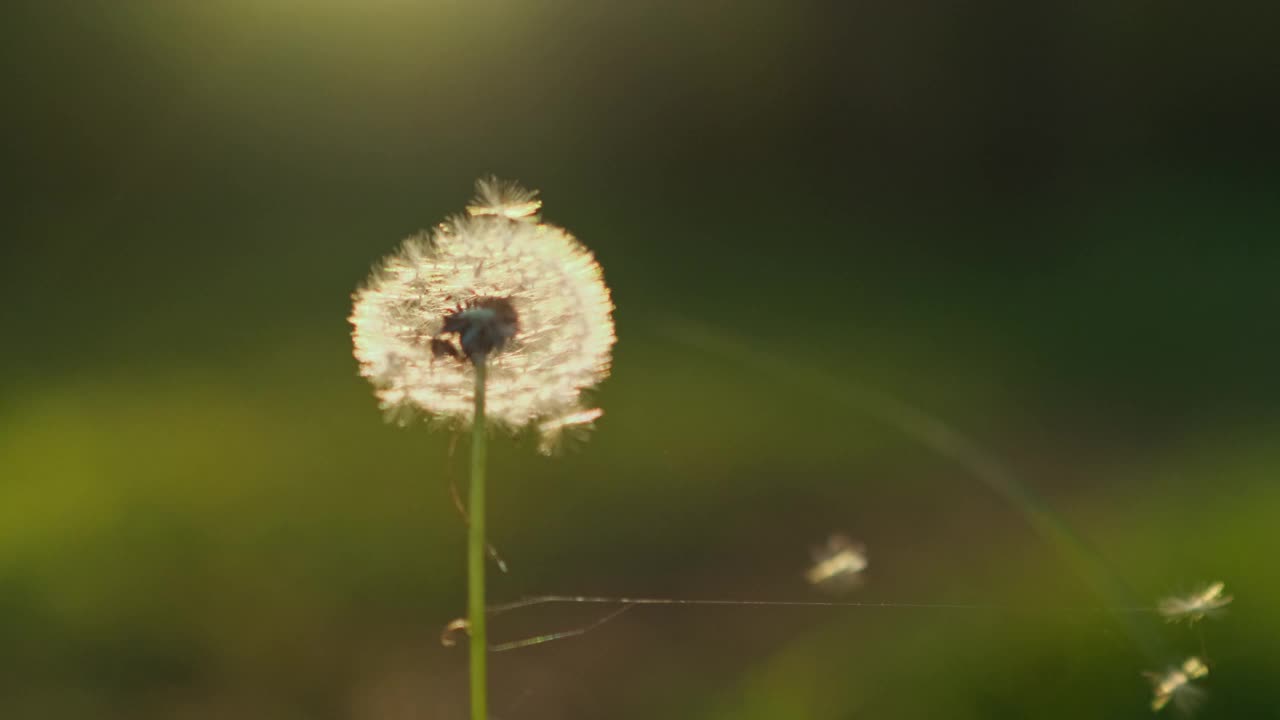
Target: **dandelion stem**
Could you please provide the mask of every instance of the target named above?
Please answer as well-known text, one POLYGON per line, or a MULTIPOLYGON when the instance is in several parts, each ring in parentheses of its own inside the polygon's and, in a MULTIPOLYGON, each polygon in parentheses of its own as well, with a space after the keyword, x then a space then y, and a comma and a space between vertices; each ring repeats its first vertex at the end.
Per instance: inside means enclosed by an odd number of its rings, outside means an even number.
POLYGON ((486 550, 485 525, 486 430, 485 423, 485 400, 487 357, 481 353, 475 359, 474 418, 472 428, 468 547, 468 595, 471 720, 486 720, 487 716, 487 647, 485 581, 485 554, 486 550))

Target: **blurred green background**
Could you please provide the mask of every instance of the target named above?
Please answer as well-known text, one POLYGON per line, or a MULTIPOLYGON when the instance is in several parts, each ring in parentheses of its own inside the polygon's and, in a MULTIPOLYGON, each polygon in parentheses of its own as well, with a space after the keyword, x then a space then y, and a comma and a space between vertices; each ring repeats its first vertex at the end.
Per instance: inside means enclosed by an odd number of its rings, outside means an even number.
MULTIPOLYGON (((619 309, 615 371, 596 396, 607 413, 589 441, 554 459, 538 457, 528 437, 493 442, 491 534, 512 569, 492 582, 495 601, 544 592, 823 600, 801 577, 812 547, 837 530, 867 543, 871 566, 854 600, 985 604, 1001 609, 640 608, 582 637, 495 656, 492 707, 497 718, 1146 718, 1150 689, 1139 673, 1208 651, 1206 718, 1278 717, 1280 454, 1280 261, 1274 4, 1081 3, 435 2, 57 0, 3 8, 4 169, 0 383, 0 718, 464 718, 465 650, 439 646, 439 629, 463 611, 463 525, 448 496, 449 475, 464 479, 447 434, 385 425, 349 351, 349 294, 397 240, 462 208, 478 175, 493 172, 543 189, 546 217, 575 231, 602 261, 619 309), (1078 540, 1039 533, 1027 510, 890 422, 869 388, 942 417, 1011 471, 1078 540), (1195 631, 1098 607, 1139 606, 1218 578, 1238 597, 1229 616, 1195 631)), ((587 625, 603 608, 561 605, 498 618, 496 640, 587 625)))

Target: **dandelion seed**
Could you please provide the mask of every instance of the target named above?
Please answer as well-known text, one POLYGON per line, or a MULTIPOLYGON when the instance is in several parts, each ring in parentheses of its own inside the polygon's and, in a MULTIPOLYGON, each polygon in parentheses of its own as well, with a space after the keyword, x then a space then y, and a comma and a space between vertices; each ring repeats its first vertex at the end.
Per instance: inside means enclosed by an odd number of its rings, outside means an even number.
POLYGON ((466 215, 456 216, 432 230, 405 239, 398 251, 378 264, 363 288, 355 293, 352 322, 355 355, 389 417, 403 421, 420 414, 455 427, 467 427, 473 420, 474 394, 472 365, 482 358, 487 362, 487 419, 512 430, 537 422, 552 422, 546 432, 558 432, 555 418, 569 418, 584 411, 580 395, 608 376, 615 339, 611 299, 600 268, 590 252, 567 231, 539 220, 536 192, 491 178, 477 182, 477 195, 466 215))
POLYGON ((477 181, 477 197, 474 204, 467 206, 467 212, 472 215, 495 215, 518 220, 537 221, 537 211, 542 207, 542 201, 537 199, 538 191, 528 190, 516 183, 508 181, 501 181, 493 176, 477 181))
POLYGON ((825 545, 813 550, 813 564, 805 574, 806 579, 810 584, 837 592, 846 591, 858 586, 862 580, 861 573, 868 565, 864 546, 851 541, 848 537, 840 534, 832 534, 825 545))
POLYGON ((1209 671, 1207 666, 1199 657, 1188 657, 1179 667, 1172 667, 1161 673, 1143 673, 1153 684, 1153 697, 1150 708, 1157 713, 1171 702, 1181 711, 1190 712, 1203 697, 1203 691, 1190 681, 1207 676, 1209 671))
POLYGON ((584 430, 590 428, 596 419, 600 418, 603 414, 603 410, 595 408, 572 413, 539 423, 538 428, 540 435, 539 451, 544 454, 550 454, 558 448, 567 432, 584 430))
POLYGON ((1169 622, 1185 621, 1191 624, 1203 619, 1221 614, 1226 606, 1232 602, 1232 596, 1224 594, 1225 585, 1221 582, 1214 582, 1195 593, 1185 596, 1174 596, 1162 599, 1158 605, 1158 612, 1169 622))
POLYGON ((464 618, 458 618, 447 624, 442 631, 440 639, 442 646, 449 647, 456 646, 458 633, 469 633, 470 629, 470 624, 468 620, 464 618))

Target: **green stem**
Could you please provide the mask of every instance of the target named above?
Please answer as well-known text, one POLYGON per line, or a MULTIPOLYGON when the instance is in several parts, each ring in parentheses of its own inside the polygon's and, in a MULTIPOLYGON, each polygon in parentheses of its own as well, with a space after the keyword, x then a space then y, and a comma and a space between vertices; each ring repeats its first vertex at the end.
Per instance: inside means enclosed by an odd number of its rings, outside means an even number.
POLYGON ((485 399, 487 358, 481 354, 475 361, 475 401, 471 450, 471 471, 469 496, 468 571, 468 590, 471 720, 487 720, 487 646, 485 580, 486 561, 485 516, 486 438, 485 415, 485 399))

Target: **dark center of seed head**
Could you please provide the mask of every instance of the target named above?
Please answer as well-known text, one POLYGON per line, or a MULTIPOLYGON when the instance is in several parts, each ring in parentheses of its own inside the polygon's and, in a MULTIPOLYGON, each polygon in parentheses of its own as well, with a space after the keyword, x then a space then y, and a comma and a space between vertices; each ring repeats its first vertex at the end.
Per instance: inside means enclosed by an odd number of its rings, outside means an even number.
MULTIPOLYGON (((518 314, 510 300, 502 297, 482 296, 467 301, 444 315, 441 335, 453 334, 457 336, 462 355, 473 363, 480 363, 490 354, 500 350, 520 331, 518 314)), ((437 338, 432 341, 433 352, 439 354, 459 355, 450 341, 437 338)))

